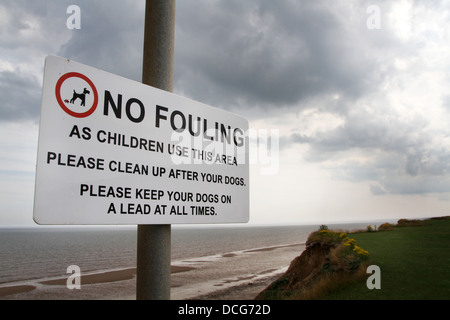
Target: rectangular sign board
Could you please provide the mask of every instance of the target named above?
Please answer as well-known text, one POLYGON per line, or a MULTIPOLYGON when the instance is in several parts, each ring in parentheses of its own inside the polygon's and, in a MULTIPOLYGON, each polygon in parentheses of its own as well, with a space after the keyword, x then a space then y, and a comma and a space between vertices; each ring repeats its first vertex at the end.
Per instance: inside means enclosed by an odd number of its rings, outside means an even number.
POLYGON ((249 172, 248 121, 240 116, 161 90, 59 57, 47 56, 45 63, 36 175, 34 209, 35 223, 56 225, 187 224, 243 223, 249 220, 249 172))

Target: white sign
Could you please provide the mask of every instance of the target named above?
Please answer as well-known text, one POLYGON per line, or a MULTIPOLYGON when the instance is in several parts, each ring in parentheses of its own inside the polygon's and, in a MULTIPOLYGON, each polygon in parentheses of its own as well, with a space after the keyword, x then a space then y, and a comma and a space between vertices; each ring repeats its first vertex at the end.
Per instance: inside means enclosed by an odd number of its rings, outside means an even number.
POLYGON ((179 224, 247 222, 249 218, 249 196, 248 121, 242 117, 133 81, 65 59, 48 55, 45 65, 37 163, 34 209, 34 220, 39 224, 179 224))

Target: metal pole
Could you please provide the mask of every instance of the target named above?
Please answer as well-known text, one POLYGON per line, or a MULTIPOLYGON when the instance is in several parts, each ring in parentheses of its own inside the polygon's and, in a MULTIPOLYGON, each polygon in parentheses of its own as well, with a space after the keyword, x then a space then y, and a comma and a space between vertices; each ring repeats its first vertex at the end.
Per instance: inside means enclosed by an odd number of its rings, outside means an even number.
POLYGON ((137 262, 136 295, 137 300, 170 300, 170 270, 171 266, 170 262, 171 258, 171 225, 139 225, 138 228, 137 262))
MULTIPOLYGON (((175 0, 146 0, 142 82, 157 88, 172 92, 173 88, 174 31, 175 27, 175 0)), ((171 225, 138 225, 136 297, 139 300, 170 300, 171 239, 171 225)))

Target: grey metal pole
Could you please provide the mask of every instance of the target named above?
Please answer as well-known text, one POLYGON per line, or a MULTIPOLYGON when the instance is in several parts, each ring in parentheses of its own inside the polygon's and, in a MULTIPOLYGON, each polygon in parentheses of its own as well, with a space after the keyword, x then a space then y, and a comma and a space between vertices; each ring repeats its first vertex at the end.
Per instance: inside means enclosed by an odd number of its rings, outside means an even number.
POLYGON ((146 0, 145 24, 143 58, 143 68, 142 83, 150 85, 171 92, 173 91, 173 71, 174 49, 175 19, 175 0, 146 0))
MULTIPOLYGON (((175 27, 175 0, 146 0, 143 63, 142 83, 168 91, 173 92, 174 31, 175 27)), ((171 237, 171 225, 138 225, 137 250, 136 299, 141 300, 170 300, 171 237)))
POLYGON ((170 300, 170 270, 171 266, 170 262, 171 258, 171 225, 138 225, 137 265, 136 286, 136 296, 137 300, 170 300))

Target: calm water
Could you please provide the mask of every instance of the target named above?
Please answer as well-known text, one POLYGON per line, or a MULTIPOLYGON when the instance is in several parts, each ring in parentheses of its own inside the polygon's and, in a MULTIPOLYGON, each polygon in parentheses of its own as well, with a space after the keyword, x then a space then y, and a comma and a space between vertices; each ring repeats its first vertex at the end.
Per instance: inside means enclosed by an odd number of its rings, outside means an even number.
MULTIPOLYGON (((137 232, 136 228, 54 228, 50 229, 40 228, 28 229, 0 229, 0 283, 22 280, 43 278, 53 276, 66 275, 67 266, 78 265, 82 271, 103 270, 119 268, 135 267, 136 263, 137 232)), ((319 228, 317 224, 313 226, 298 226, 234 227, 190 228, 172 227, 172 260, 206 256, 247 249, 260 248, 271 246, 305 242, 308 235, 319 228)), ((334 225, 328 226, 346 229, 366 228, 367 223, 360 224, 334 225)))

